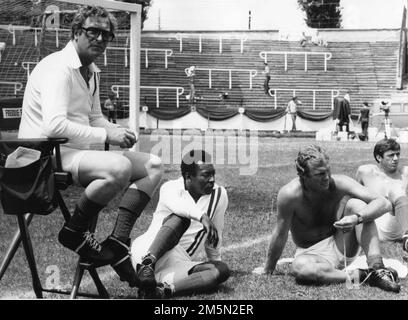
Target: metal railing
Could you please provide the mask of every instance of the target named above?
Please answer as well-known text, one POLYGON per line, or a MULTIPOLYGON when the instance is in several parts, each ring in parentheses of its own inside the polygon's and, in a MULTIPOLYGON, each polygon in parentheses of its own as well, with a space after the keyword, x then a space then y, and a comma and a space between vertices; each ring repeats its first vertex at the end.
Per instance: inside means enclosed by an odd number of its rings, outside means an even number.
MULTIPOLYGON (((232 87, 232 72, 248 72, 249 74, 249 88, 252 89, 252 85, 253 83, 252 79, 257 75, 257 70, 251 69, 230 69, 210 68, 204 68, 196 67, 195 71, 196 70, 207 71, 209 72, 209 88, 212 88, 212 71, 224 71, 228 72, 229 76, 229 89, 233 88, 232 87)), ((184 70, 187 76, 187 72, 188 68, 184 68, 186 69, 184 70)))
MULTIPOLYGON (((155 89, 156 91, 156 108, 160 108, 160 98, 159 93, 161 89, 166 90, 176 90, 176 105, 178 109, 179 107, 179 98, 184 92, 184 88, 182 87, 162 86, 140 86, 140 89, 155 89)), ((111 91, 116 94, 117 97, 119 97, 119 92, 120 88, 124 88, 129 89, 129 85, 112 85, 111 87, 111 91)))
POLYGON ((24 85, 20 82, 6 81, 0 81, 0 85, 13 85, 14 87, 14 95, 17 95, 17 92, 22 90, 23 86, 24 85))
POLYGON ((316 108, 316 93, 321 92, 330 92, 331 94, 331 110, 335 109, 334 108, 334 98, 339 95, 340 91, 336 89, 296 89, 276 88, 270 88, 269 91, 269 95, 274 98, 274 107, 276 110, 277 106, 278 91, 288 92, 292 92, 293 97, 297 95, 297 92, 311 92, 313 96, 313 110, 317 109, 316 108))
POLYGON ((30 73, 31 69, 30 66, 32 65, 36 65, 37 63, 38 62, 33 62, 26 61, 22 62, 22 68, 27 71, 27 80, 28 80, 30 73))
POLYGON ((267 56, 275 54, 276 55, 284 55, 285 72, 286 70, 287 72, 287 65, 288 55, 304 55, 305 59, 304 66, 304 70, 307 71, 308 69, 308 58, 307 60, 308 55, 323 55, 324 57, 324 71, 327 72, 327 61, 331 59, 333 55, 329 52, 308 52, 286 51, 261 51, 259 54, 260 58, 264 60, 264 62, 268 62, 267 56))
MULTIPOLYGON (((21 26, 10 25, 8 27, 8 31, 12 34, 13 38, 13 45, 16 45, 16 30, 25 31, 30 30, 34 30, 34 43, 36 47, 38 44, 38 32, 41 32, 42 28, 35 27, 21 26)), ((55 31, 55 36, 56 46, 58 49, 59 45, 59 32, 71 32, 71 30, 70 29, 52 28, 48 28, 45 30, 50 31, 55 31)))
MULTIPOLYGON (((165 67, 167 70, 168 66, 168 57, 172 56, 173 52, 171 49, 150 48, 141 48, 140 50, 145 52, 145 68, 148 68, 149 61, 148 60, 148 51, 164 52, 165 67)), ((110 50, 124 50, 125 67, 129 66, 128 65, 128 51, 131 48, 127 47, 107 47, 105 51, 104 52, 104 65, 107 66, 107 51, 110 50)))
POLYGON ((243 43, 249 39, 245 36, 241 37, 234 36, 218 35, 213 35, 205 34, 207 35, 199 34, 185 34, 177 33, 175 37, 179 42, 179 47, 180 47, 179 51, 182 52, 183 50, 183 38, 197 38, 198 36, 199 44, 199 53, 203 52, 202 51, 202 41, 203 37, 207 38, 208 39, 215 39, 213 38, 219 39, 219 52, 221 55, 223 48, 223 39, 239 39, 240 41, 240 53, 243 53, 243 43))

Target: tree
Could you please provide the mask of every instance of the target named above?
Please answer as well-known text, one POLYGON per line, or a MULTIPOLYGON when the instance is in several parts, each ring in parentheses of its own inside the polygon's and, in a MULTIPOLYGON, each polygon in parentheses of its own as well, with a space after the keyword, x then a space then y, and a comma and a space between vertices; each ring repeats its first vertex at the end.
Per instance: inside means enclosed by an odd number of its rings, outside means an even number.
POLYGON ((341 28, 341 23, 340 0, 297 0, 300 7, 306 14, 306 18, 305 20, 308 27, 315 28, 341 28))
POLYGON ((116 0, 119 1, 129 3, 141 4, 142 6, 142 27, 143 29, 143 24, 146 19, 147 19, 148 11, 152 3, 152 0, 116 0))

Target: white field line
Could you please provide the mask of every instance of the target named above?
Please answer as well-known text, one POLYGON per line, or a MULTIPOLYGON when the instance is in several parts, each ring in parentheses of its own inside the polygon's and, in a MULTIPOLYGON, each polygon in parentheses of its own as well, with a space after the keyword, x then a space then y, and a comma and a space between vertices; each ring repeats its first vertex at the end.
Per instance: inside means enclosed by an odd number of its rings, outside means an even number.
MULTIPOLYGON (((222 253, 230 252, 251 247, 267 241, 270 239, 270 235, 265 235, 258 238, 252 239, 247 240, 243 242, 232 244, 228 246, 221 249, 222 253)), ((14 290, 9 292, 5 295, 1 296, 0 299, 10 300, 21 299, 31 299, 35 298, 34 290, 25 291, 27 290, 14 290)), ((110 267, 107 271, 98 274, 102 282, 106 282, 113 278, 116 274, 110 267)), ((81 283, 81 289, 89 286, 93 286, 93 282, 90 277, 86 277, 81 283)), ((70 290, 72 284, 68 284, 61 287, 60 289, 66 290, 70 290)))

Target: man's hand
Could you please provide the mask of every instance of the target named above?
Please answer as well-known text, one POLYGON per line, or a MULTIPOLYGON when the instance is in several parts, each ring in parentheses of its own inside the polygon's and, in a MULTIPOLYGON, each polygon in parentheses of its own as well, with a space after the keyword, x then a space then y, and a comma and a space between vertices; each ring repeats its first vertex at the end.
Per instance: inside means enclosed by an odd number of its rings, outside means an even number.
POLYGON ((203 214, 203 215, 200 221, 203 224, 204 228, 208 234, 208 237, 207 237, 209 244, 212 244, 214 248, 217 246, 219 239, 217 230, 214 224, 206 214, 203 214))
POLYGON ((106 128, 107 133, 107 137, 106 142, 113 145, 117 145, 121 147, 122 148, 130 148, 137 142, 137 138, 135 133, 130 129, 121 127, 117 127, 115 128, 106 128))
POLYGON ((351 231, 358 223, 358 216, 354 214, 352 215, 346 216, 341 219, 337 221, 333 224, 335 228, 341 230, 346 233, 347 232, 351 231))

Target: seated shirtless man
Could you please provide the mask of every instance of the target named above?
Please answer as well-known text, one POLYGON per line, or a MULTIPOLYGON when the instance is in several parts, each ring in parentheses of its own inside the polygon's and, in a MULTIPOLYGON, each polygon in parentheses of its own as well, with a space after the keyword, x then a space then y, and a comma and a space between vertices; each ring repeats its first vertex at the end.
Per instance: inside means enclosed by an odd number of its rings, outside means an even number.
POLYGON ((377 227, 380 240, 397 241, 402 241, 403 250, 408 251, 408 198, 406 193, 408 182, 408 167, 399 165, 400 153, 400 146, 395 140, 386 138, 377 142, 374 148, 374 157, 378 164, 369 164, 360 166, 357 171, 356 178, 360 183, 372 191, 377 193, 389 199, 393 206, 391 210, 375 220, 377 227))
POLYGON ((281 188, 278 194, 278 211, 277 222, 273 232, 263 273, 272 274, 279 258, 287 241, 289 229, 297 248, 292 266, 294 275, 298 282, 312 284, 325 284, 346 282, 349 275, 343 270, 345 257, 349 263, 358 254, 361 247, 366 255, 369 269, 365 270, 357 269, 355 274, 360 282, 366 280, 369 285, 377 287, 387 291, 400 292, 400 286, 397 282, 397 272, 390 268, 385 268, 383 263, 376 226, 374 220, 391 209, 391 203, 382 196, 375 194, 352 179, 344 175, 331 175, 328 156, 319 146, 311 145, 300 151, 296 160, 297 177, 281 188))

